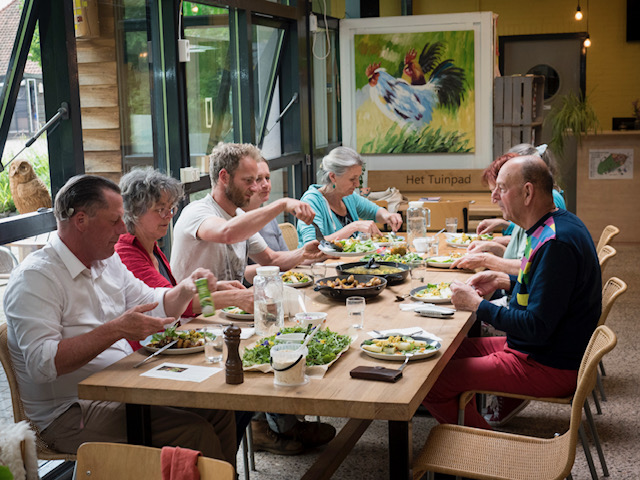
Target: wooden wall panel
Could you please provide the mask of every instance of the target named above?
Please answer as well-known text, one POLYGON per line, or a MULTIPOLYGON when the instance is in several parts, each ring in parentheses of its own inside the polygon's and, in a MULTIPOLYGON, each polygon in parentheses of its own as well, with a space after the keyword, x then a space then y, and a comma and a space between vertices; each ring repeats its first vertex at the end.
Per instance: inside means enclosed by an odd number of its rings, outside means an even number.
POLYGON ((115 61, 110 62, 82 63, 78 63, 79 83, 80 86, 91 85, 117 85, 117 66, 115 61))
POLYGON ((640 242, 640 180, 640 132, 622 132, 605 132, 594 135, 587 135, 578 148, 577 169, 577 190, 576 194, 577 214, 585 224, 596 242, 605 226, 612 224, 620 228, 620 233, 613 240, 614 248, 616 242, 629 242, 636 243, 640 242), (589 149, 598 150, 633 149, 634 162, 632 179, 621 179, 603 180, 589 179, 589 149))
POLYGON ((118 129, 97 129, 93 130, 83 130, 83 147, 85 151, 112 151, 119 150, 121 145, 120 130, 118 129))
POLYGON ((110 129, 119 128, 119 109, 116 107, 92 107, 90 108, 82 108, 81 110, 83 130, 90 129, 110 129))
POLYGON ((118 107, 118 91, 116 85, 92 85, 90 86, 80 86, 81 108, 93 107, 118 107))
POLYGON ((77 39, 77 55, 78 63, 103 62, 116 60, 115 43, 115 38, 99 38, 95 39, 77 39))
POLYGON ((108 151, 102 152, 85 152, 85 161, 86 173, 106 172, 117 173, 121 173, 122 167, 122 158, 119 150, 115 151, 109 152, 108 151))
POLYGON ((478 169, 462 169, 458 170, 368 170, 367 186, 373 191, 382 191, 390 187, 397 187, 402 193, 411 192, 445 192, 476 191, 487 192, 488 188, 482 184, 481 177, 484 170, 478 169))

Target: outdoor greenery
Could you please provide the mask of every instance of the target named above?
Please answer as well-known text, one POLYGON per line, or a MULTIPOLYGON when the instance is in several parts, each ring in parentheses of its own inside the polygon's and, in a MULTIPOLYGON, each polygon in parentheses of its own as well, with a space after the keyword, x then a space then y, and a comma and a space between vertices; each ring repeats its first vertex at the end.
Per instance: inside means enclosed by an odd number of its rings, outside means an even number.
POLYGON ((582 135, 590 131, 596 132, 601 127, 594 109, 586 95, 577 95, 572 92, 561 97, 545 120, 545 122, 550 122, 552 130, 552 137, 549 145, 553 151, 562 157, 564 153, 565 138, 570 135, 574 136, 580 144, 582 135))
POLYGON ((364 144, 361 153, 465 153, 473 151, 468 145, 469 141, 463 138, 465 134, 461 135, 454 132, 442 132, 440 127, 435 130, 428 126, 420 131, 415 131, 408 127, 401 128, 394 124, 385 135, 374 139, 364 144))
MULTIPOLYGON (((49 165, 48 155, 39 154, 36 152, 26 152, 21 154, 21 158, 28 160, 33 166, 36 174, 46 185, 49 191, 51 191, 49 165)), ((9 173, 10 163, 0 175, 0 213, 7 212, 15 212, 16 210, 10 190, 9 177, 9 173)), ((6 157, 11 159, 15 153, 7 151, 6 157)))

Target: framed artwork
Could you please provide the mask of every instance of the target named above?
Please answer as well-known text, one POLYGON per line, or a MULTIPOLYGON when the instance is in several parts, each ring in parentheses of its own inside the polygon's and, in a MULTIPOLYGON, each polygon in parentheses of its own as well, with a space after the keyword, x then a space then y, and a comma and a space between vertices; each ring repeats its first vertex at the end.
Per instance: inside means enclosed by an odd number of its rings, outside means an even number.
POLYGON ((449 15, 432 15, 346 20, 340 22, 340 40, 343 143, 366 156, 369 169, 398 169, 398 154, 407 168, 478 168, 486 166, 491 160, 493 71, 494 61, 492 12, 449 15))

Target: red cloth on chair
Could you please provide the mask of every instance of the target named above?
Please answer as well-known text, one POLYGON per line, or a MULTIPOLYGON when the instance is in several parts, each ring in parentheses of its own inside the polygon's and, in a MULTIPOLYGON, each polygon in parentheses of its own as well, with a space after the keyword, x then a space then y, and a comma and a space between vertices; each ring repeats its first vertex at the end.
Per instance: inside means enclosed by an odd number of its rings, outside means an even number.
POLYGON ((161 462, 162 480, 200 480, 200 474, 197 466, 198 458, 201 454, 201 452, 185 448, 175 447, 163 447, 161 453, 161 462))

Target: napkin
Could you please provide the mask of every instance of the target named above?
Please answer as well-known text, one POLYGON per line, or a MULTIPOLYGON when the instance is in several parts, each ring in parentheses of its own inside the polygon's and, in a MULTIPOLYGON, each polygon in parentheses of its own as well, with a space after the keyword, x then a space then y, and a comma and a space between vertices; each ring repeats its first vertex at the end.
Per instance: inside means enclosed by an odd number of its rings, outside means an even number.
POLYGON ((436 304, 431 303, 427 303, 419 301, 414 301, 416 302, 407 303, 403 303, 399 304, 399 308, 403 311, 413 311, 418 307, 425 306, 425 305, 429 306, 433 306, 436 304))
POLYGON ((367 332, 371 337, 376 337, 383 336, 387 336, 391 334, 397 334, 411 336, 416 336, 423 337, 440 342, 443 340, 441 338, 425 330, 420 327, 416 326, 417 327, 400 328, 396 328, 384 330, 380 330, 376 332, 373 331, 367 332))
POLYGON ((303 292, 298 289, 288 286, 284 286, 283 291, 283 300, 284 314, 292 318, 296 315, 295 314, 306 310, 306 298, 303 292))
POLYGON ((208 367, 193 365, 164 362, 152 369, 141 374, 141 376, 147 376, 153 378, 180 381, 202 382, 211 376, 223 370, 222 368, 214 367, 208 367))

